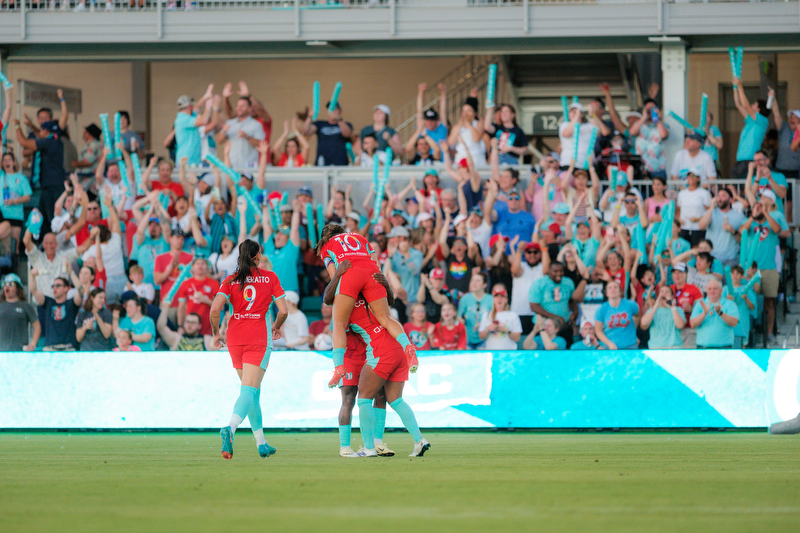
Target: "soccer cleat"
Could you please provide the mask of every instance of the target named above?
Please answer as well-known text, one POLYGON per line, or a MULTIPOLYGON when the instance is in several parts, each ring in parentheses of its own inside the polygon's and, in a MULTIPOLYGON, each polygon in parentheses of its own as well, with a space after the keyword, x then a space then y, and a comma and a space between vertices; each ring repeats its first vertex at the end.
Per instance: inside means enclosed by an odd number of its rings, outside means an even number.
POLYGON ((430 449, 431 445, 424 437, 420 442, 415 443, 414 449, 412 453, 408 457, 422 457, 426 451, 430 449))
POLYGON ((221 453, 224 459, 231 459, 233 455, 233 433, 231 430, 230 426, 220 429, 220 435, 222 439, 222 444, 221 453))
POLYGON ((267 443, 262 445, 258 445, 258 449, 259 455, 263 458, 269 457, 277 452, 276 448, 271 446, 267 443))
POLYGON ((378 457, 378 454, 375 449, 369 449, 369 450, 363 447, 355 454, 355 457, 378 457))
POLYGON ((384 457, 390 457, 395 455, 395 452, 391 450, 387 447, 385 443, 381 442, 375 444, 375 449, 378 455, 384 457))
POLYGON ((340 447, 339 457, 357 457, 357 453, 353 450, 351 446, 340 447))
POLYGON ((769 434, 795 434, 800 433, 800 413, 798 416, 792 419, 785 421, 772 424, 769 428, 769 434))
POLYGON ((414 374, 417 370, 419 365, 416 353, 416 347, 412 344, 408 344, 404 350, 407 360, 410 372, 414 374))
POLYGON ((335 369, 333 374, 328 384, 328 388, 333 388, 337 386, 346 373, 344 365, 338 365, 335 369))

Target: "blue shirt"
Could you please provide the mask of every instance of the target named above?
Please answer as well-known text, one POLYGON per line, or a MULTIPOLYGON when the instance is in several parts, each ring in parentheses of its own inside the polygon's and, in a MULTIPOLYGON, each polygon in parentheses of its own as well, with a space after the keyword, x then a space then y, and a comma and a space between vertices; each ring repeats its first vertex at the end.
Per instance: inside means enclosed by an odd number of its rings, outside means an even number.
POLYGON ((156 334, 156 329, 154 321, 149 316, 143 316, 136 324, 128 317, 120 319, 119 324, 120 329, 127 330, 136 335, 139 335, 145 333, 150 333, 151 337, 149 341, 143 343, 134 341, 132 344, 138 347, 143 351, 153 351, 155 346, 156 334))
POLYGON ((425 129, 425 133, 433 139, 437 144, 441 144, 442 141, 446 140, 448 132, 447 128, 440 122, 439 125, 433 130, 425 129))
POLYGON ((472 293, 467 293, 459 300, 457 315, 460 317, 464 317, 468 340, 469 344, 480 344, 482 341, 479 336, 477 327, 480 323, 482 315, 491 311, 493 304, 493 298, 489 293, 485 294, 481 301, 478 301, 472 293))
MULTIPOLYGON (((496 202, 495 207, 497 217, 492 234, 501 234, 505 237, 512 239, 517 235, 521 241, 529 242, 534 230, 535 220, 532 214, 526 211, 522 210, 516 213, 510 213, 505 202, 496 202)), ((510 251, 507 245, 507 253, 510 251)))
POLYGON ((579 255, 581 259, 587 267, 594 267, 596 263, 596 258, 600 245, 599 241, 593 237, 588 238, 584 243, 577 238, 572 238, 572 243, 579 255))
MULTIPOLYGON (((683 344, 680 331, 675 325, 672 309, 667 307, 661 307, 656 310, 649 329, 650 335, 648 346, 650 348, 681 348, 683 344)), ((681 318, 685 318, 683 311, 679 309, 678 312, 681 314, 681 318)))
MULTIPOLYGON (((771 190, 775 192, 776 200, 775 202, 780 212, 784 213, 783 204, 783 200, 771 186, 768 178, 760 178, 758 185, 758 192, 760 193, 766 190, 771 190)), ((779 185, 787 187, 787 183, 785 175, 783 173, 771 170, 771 174, 774 181, 779 185)))
POLYGON ((144 274, 143 282, 153 284, 158 290, 159 286, 155 284, 153 276, 156 256, 170 251, 170 245, 163 236, 157 239, 152 239, 147 233, 141 245, 139 245, 135 235, 133 239, 133 247, 130 258, 132 260, 136 260, 138 265, 142 267, 144 274))
MULTIPOLYGON (((777 268, 776 263, 776 248, 779 243, 779 238, 777 233, 773 232, 765 218, 761 224, 753 221, 749 231, 750 240, 749 245, 756 245, 754 260, 758 263, 758 268, 764 270, 774 270, 777 268)), ((769 214, 780 226, 781 231, 785 231, 789 229, 784 216, 779 210, 775 209, 769 214)))
POLYGON ((639 311, 639 307, 635 302, 626 299, 622 299, 617 307, 613 307, 608 301, 604 302, 596 312, 595 317, 595 322, 599 321, 603 323, 603 330, 608 339, 620 349, 637 348, 637 342, 636 330, 634 322, 634 317, 639 311))
POLYGON ((424 259, 423 254, 418 250, 414 248, 409 248, 409 257, 407 260, 398 250, 391 258, 391 266, 393 271, 399 276, 402 287, 407 291, 408 305, 410 305, 417 302, 417 295, 420 285, 420 274, 422 263, 424 259))
MULTIPOLYGON (((559 336, 557 336, 552 340, 557 346, 556 350, 566 350, 566 340, 559 336)), ((545 349, 544 342, 539 334, 532 340, 536 345, 535 349, 539 350, 541 349, 545 349)))
MULTIPOLYGON (((728 326, 714 309, 706 297, 703 301, 710 309, 702 323, 696 328, 697 334, 697 347, 719 347, 732 346, 734 339, 734 327, 728 326)), ((736 305, 733 301, 726 299, 721 299, 720 302, 722 312, 729 316, 739 319, 739 313, 736 305)), ((695 318, 704 312, 699 300, 694 305, 691 316, 691 318, 695 318)))
POLYGON ((560 316, 566 320, 570 317, 569 301, 575 289, 574 282, 564 275, 561 280, 557 285, 549 276, 544 276, 533 283, 529 291, 529 301, 540 305, 548 312, 560 316))
MULTIPOLYGON (((736 304, 740 320, 734 328, 734 337, 744 337, 744 344, 747 344, 749 338, 750 324, 751 326, 750 315, 751 311, 744 299, 740 297, 743 293, 744 286, 747 282, 743 280, 743 284, 738 287, 734 288, 734 295, 737 297, 732 301, 736 304)), ((752 288, 746 295, 749 301, 757 308, 757 296, 752 288)), ((730 294, 728 285, 723 288, 722 297, 727 299, 730 294)))
MULTIPOLYGON (((736 240, 734 235, 723 229, 724 219, 727 218, 729 224, 737 231, 746 219, 741 213, 732 209, 725 213, 721 212, 719 208, 715 208, 712 213, 711 220, 707 229, 706 238, 710 240, 713 244, 712 256, 719 261, 728 261, 736 259, 739 254, 740 245, 736 240)), ((714 268, 712 264, 712 271, 717 272, 714 268)))
MULTIPOLYGON (((3 189, 3 196, 2 200, 6 200, 6 189, 8 189, 8 199, 16 199, 33 193, 27 177, 20 173, 6 175, 4 171, 0 171, 0 185, 3 189)), ((4 217, 8 219, 20 220, 24 220, 23 204, 5 206, 4 201, 0 203, 0 208, 4 217)))
POLYGON ((201 162, 201 142, 199 129, 194 125, 197 117, 194 113, 190 114, 179 112, 174 122, 175 136, 177 145, 176 158, 176 163, 180 165, 180 160, 184 157, 188 158, 188 165, 199 165, 201 162))
POLYGON ((754 120, 749 114, 744 120, 744 128, 741 130, 736 158, 737 161, 752 161, 756 152, 761 149, 769 124, 768 118, 757 112, 754 120))
POLYGON ((580 342, 576 342, 571 345, 570 350, 594 350, 607 349, 603 343, 599 343, 597 348, 591 344, 587 345, 582 339, 580 342))
MULTIPOLYGON (((719 160, 719 156, 718 149, 707 140, 706 141, 702 149, 706 152, 710 154, 715 162, 719 160)), ((709 127, 709 132, 713 137, 717 138, 721 137, 721 132, 715 124, 709 127)))
POLYGON ((273 271, 277 275, 284 290, 291 290, 299 293, 299 285, 297 267, 297 262, 300 255, 300 248, 293 244, 291 240, 287 241, 286 245, 279 249, 275 248, 274 235, 264 245, 264 251, 271 261, 273 266, 273 271))

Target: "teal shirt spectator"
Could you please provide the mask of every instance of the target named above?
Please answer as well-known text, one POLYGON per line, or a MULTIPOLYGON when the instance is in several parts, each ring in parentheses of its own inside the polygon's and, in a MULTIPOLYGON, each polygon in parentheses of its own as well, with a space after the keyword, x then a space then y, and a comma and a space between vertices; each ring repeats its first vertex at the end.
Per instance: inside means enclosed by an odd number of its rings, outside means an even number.
MULTIPOLYGON (((572 243, 585 265, 590 268, 595 267, 597 251, 599 250, 600 244, 594 237, 590 237, 587 241, 583 242, 576 238, 573 238, 572 243)), ((572 232, 576 232, 575 227, 572 232)))
MULTIPOLYGON (((739 297, 743 292, 745 281, 743 284, 733 290, 734 294, 737 298, 733 300, 737 307, 740 320, 734 328, 734 336, 739 337, 743 337, 745 346, 749 341, 749 333, 751 325, 751 311, 744 299, 739 297)), ((747 292, 747 297, 754 306, 757 309, 757 297, 753 289, 747 292)), ((722 298, 728 298, 730 292, 728 286, 723 287, 722 298)))
POLYGON ((752 161, 756 152, 761 149, 769 124, 768 118, 759 113, 755 113, 755 119, 748 115, 744 121, 744 127, 740 134, 738 148, 736 158, 737 161, 752 161))
MULTIPOLYGON (((787 181, 785 175, 782 173, 771 169, 771 174, 773 179, 778 185, 782 185, 783 187, 787 187, 787 181)), ((775 191, 772 188, 768 178, 760 178, 758 185, 759 191, 763 189, 769 189, 775 191)), ((783 199, 776 193, 776 203, 778 210, 782 213, 784 212, 783 205, 783 199)))
POLYGON ((170 246, 167 240, 163 236, 157 239, 152 238, 146 234, 143 243, 139 245, 135 235, 133 241, 133 248, 130 257, 131 260, 136 260, 138 265, 142 267, 144 274, 143 282, 153 284, 156 289, 160 288, 154 281, 153 274, 154 270, 155 258, 158 255, 169 251, 170 246))
POLYGON ((291 290, 299 293, 299 284, 297 268, 297 262, 300 255, 300 248, 288 240, 285 246, 279 249, 275 248, 274 238, 271 237, 264 245, 264 251, 271 261, 273 266, 273 271, 278 277, 284 290, 291 290))
POLYGON ((199 165, 201 162, 201 142, 199 130, 195 125, 197 117, 195 113, 190 114, 179 112, 174 122, 175 136, 177 146, 176 153, 176 163, 180 165, 180 160, 184 157, 188 157, 188 165, 199 165))
MULTIPOLYGON (((566 350, 566 340, 559 336, 557 336, 552 340, 557 346, 556 350, 566 350)), ((541 336, 537 335, 533 340, 537 347, 534 349, 539 350, 544 350, 544 343, 541 336)))
POLYGON ((582 339, 581 341, 573 343, 570 348, 570 350, 594 350, 607 349, 603 343, 598 343, 598 348, 590 344, 587 345, 582 339))
MULTIPOLYGON (((755 243, 756 248, 754 259, 757 263, 759 269, 766 270, 774 270, 777 268, 776 263, 776 247, 779 243, 779 238, 777 233, 773 232, 765 218, 760 224, 754 220, 749 231, 750 243, 755 243)), ((780 230, 785 231, 789 229, 784 216, 777 208, 769 214, 780 226, 780 230)))
POLYGON ((145 333, 150 333, 151 337, 149 341, 144 343, 136 342, 132 343, 143 351, 153 351, 155 346, 156 334, 156 329, 154 321, 149 316, 145 316, 135 323, 128 317, 120 319, 119 324, 120 329, 131 331, 133 334, 138 335, 145 333))
POLYGON ((469 343, 474 345, 483 342, 479 336, 477 326, 479 326, 482 315, 491 311, 493 304, 493 298, 487 292, 479 302, 472 293, 467 293, 459 300, 457 315, 464 318, 469 343))
POLYGON ((408 299, 408 306, 417 302, 417 295, 420 285, 420 274, 422 265, 424 258, 422 252, 412 247, 409 250, 409 257, 407 260, 398 250, 391 258, 391 266, 393 271, 399 276, 402 287, 406 290, 408 299))
MULTIPOLYGON (((248 191, 244 188, 240 186, 237 186, 237 194, 241 195, 245 194, 251 198, 257 205, 261 205, 260 201, 266 193, 265 190, 261 189, 254 185, 252 189, 248 191)), ((248 231, 256 225, 255 213, 248 201, 248 208, 246 212, 245 220, 248 231)), ((240 215, 237 208, 235 216, 235 220, 238 236, 238 231, 240 220, 240 215)), ((259 211, 259 216, 262 214, 259 211)))
MULTIPOLYGON (((16 199, 28 195, 32 195, 32 190, 27 177, 20 173, 7 175, 0 170, 0 187, 2 187, 5 196, 5 189, 8 189, 9 199, 16 199)), ((4 219, 24 220, 23 206, 22 204, 6 206, 4 201, 0 205, 4 219)))
MULTIPOLYGON (((703 150, 711 155, 714 162, 716 162, 719 160, 719 156, 718 149, 712 144, 707 140, 706 141, 703 147, 703 150)), ((721 137, 721 132, 716 125, 713 125, 709 128, 709 132, 713 137, 717 138, 721 137)))
POLYGON ((535 281, 529 290, 529 302, 540 304, 547 312, 560 316, 566 320, 570 317, 569 301, 575 289, 573 281, 565 276, 561 280, 557 285, 548 275, 535 281))
MULTIPOLYGON (((650 336, 648 344, 649 348, 680 348, 683 346, 680 330, 675 326, 672 309, 667 307, 661 307, 656 310, 649 328, 650 336)), ((683 313, 683 311, 678 312, 683 313)))
MULTIPOLYGON (((734 341, 734 327, 728 326, 713 308, 706 297, 703 301, 707 306, 711 308, 702 323, 696 328, 697 336, 696 342, 698 347, 702 346, 707 348, 732 346, 734 341)), ((720 301, 722 312, 729 316, 739 319, 739 313, 736 304, 731 300, 723 298, 720 301)), ((691 318, 695 318, 704 312, 699 300, 694 305, 691 318)))
POLYGON ((639 311, 639 306, 633 301, 626 299, 622 299, 617 307, 613 307, 609 301, 604 302, 596 312, 595 317, 595 322, 602 322, 603 326, 603 331, 610 341, 616 345, 618 349, 628 349, 637 347, 637 343, 636 328, 634 322, 634 317, 639 311))
MULTIPOLYGON (((712 255, 715 259, 711 267, 712 272, 722 274, 723 270, 717 271, 717 262, 733 260, 738 257, 740 246, 735 237, 723 228, 725 216, 728 222, 737 232, 746 219, 741 213, 732 209, 725 213, 716 208, 712 212, 711 220, 707 229, 706 238, 710 240, 714 245, 712 255)), ((719 269, 723 268, 720 264, 719 269)))
MULTIPOLYGON (((672 248, 674 256, 680 255, 682 253, 691 249, 691 244, 683 238, 678 237, 673 241, 672 248)), ((666 278, 667 276, 666 284, 671 286, 674 282, 672 276, 672 272, 671 268, 666 268, 666 278)), ((661 283, 660 274, 660 268, 655 268, 656 281, 659 285, 661 283)), ((655 258, 657 262, 659 258, 655 258)))

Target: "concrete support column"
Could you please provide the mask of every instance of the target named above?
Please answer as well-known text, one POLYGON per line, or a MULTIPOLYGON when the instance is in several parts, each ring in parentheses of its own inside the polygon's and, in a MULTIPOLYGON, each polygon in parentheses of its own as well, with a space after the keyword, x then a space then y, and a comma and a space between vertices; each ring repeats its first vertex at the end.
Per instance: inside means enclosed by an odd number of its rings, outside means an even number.
POLYGON ((678 122, 666 115, 672 110, 679 116, 686 118, 687 108, 687 61, 686 44, 683 42, 663 43, 661 49, 662 87, 663 102, 662 107, 662 113, 670 134, 665 143, 665 150, 667 161, 667 174, 669 175, 671 164, 675 154, 683 147, 684 139, 684 128, 678 122))
POLYGON ((132 130, 143 134, 143 138, 146 150, 154 150, 154 145, 151 138, 150 123, 150 63, 146 61, 131 61, 132 96, 131 113, 132 130))

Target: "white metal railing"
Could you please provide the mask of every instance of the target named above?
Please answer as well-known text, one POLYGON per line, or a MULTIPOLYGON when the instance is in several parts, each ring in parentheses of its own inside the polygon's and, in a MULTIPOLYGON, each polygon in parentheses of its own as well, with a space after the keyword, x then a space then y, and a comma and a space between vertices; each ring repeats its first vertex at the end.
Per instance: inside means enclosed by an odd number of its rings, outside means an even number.
MULTIPOLYGON (((295 9, 295 4, 301 9, 382 8, 389 7, 391 0, 230 0, 161 0, 161 10, 171 11, 261 9, 295 9)), ((0 11, 20 11, 24 3, 24 11, 77 11, 96 12, 119 11, 157 11, 159 3, 157 0, 75 0, 0 0, 0 11)))

